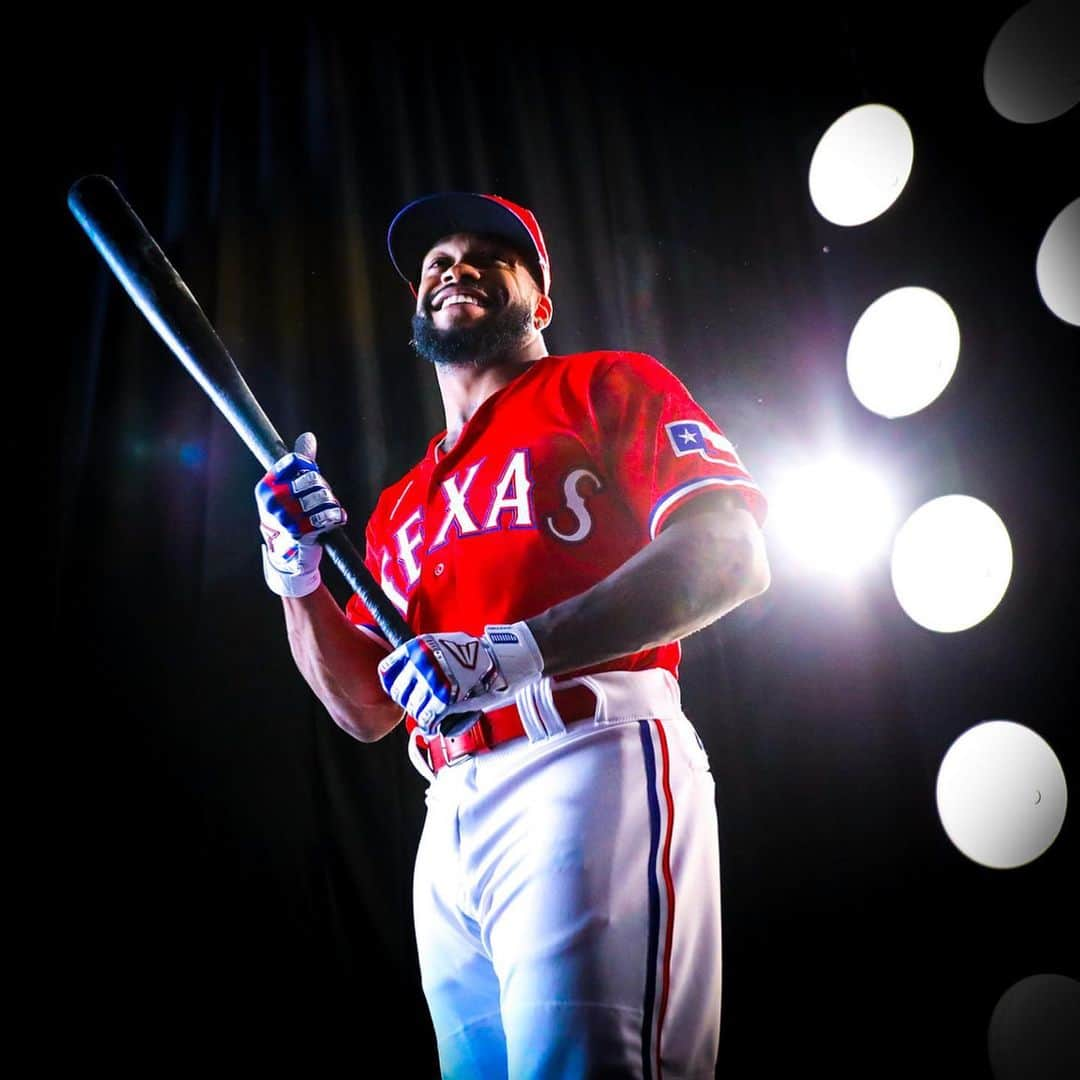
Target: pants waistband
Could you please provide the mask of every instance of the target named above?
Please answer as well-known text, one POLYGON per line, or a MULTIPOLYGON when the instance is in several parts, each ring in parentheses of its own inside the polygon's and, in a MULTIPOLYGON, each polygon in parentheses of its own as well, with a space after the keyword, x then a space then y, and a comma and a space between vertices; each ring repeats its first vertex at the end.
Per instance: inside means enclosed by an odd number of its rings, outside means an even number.
POLYGON ((639 719, 668 719, 681 714, 681 701, 678 683, 672 673, 661 667, 637 671, 613 671, 565 679, 545 678, 518 691, 514 704, 483 714, 472 727, 454 736, 424 740, 416 730, 411 733, 410 759, 419 772, 431 781, 440 770, 523 736, 534 742, 556 735, 572 725, 588 720, 603 724, 639 719))

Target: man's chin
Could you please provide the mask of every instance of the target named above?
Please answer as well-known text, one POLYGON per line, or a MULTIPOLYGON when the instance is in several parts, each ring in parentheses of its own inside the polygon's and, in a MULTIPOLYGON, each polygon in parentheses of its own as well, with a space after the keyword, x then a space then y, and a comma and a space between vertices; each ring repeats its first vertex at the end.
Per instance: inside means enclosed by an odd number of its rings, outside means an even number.
POLYGON ((520 307, 509 307, 471 324, 442 329, 436 327, 430 318, 420 315, 412 316, 412 347, 419 356, 436 366, 481 368, 494 365, 527 342, 530 328, 528 310, 520 307))

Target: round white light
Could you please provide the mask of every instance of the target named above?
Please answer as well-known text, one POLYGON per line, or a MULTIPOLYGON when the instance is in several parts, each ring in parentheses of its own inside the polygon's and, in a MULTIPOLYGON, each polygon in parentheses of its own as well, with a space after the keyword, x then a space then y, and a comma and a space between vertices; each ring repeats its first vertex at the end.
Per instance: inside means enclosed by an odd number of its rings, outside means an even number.
POLYGON ((1039 974, 1022 979, 1004 993, 993 1011, 988 1032, 988 1055, 995 1080, 1031 1080, 1035 1078, 1074 1078, 1080 1074, 1080 982, 1061 974, 1039 974))
POLYGON ((943 827, 953 844, 972 861, 994 869, 1013 868, 1031 862, 1048 849, 1060 831, 1066 811, 1067 791, 1063 770, 1053 750, 1041 736, 1021 724, 1001 719, 978 724, 959 737, 950 747, 940 766, 936 788, 937 809, 943 827))
POLYGON ((816 576, 836 578, 853 576, 887 551, 897 517, 889 482, 871 467, 838 453, 817 455, 812 463, 788 470, 770 482, 769 537, 780 549, 777 554, 816 576), (822 476, 829 477, 829 487, 844 493, 840 499, 824 498, 821 483, 822 476))
POLYGON ((954 632, 971 628, 989 615, 1003 598, 1012 572, 1012 548, 1007 529, 996 513, 982 501, 965 495, 948 495, 929 501, 914 511, 900 528, 893 543, 891 570, 894 592, 905 613, 920 626, 939 632, 954 632))
POLYGON ((1031 124, 1050 120, 1064 113, 1080 100, 1080 80, 1076 77, 1080 66, 1080 7, 1072 0, 1033 0, 1011 15, 995 36, 988 50, 984 67, 984 86, 989 102, 998 113, 1014 122, 1031 124))
POLYGON ((885 417, 894 418, 911 414, 927 406, 941 394, 955 372, 960 348, 960 333, 956 318, 949 304, 935 292, 922 287, 910 286, 894 290, 878 298, 863 312, 852 331, 847 352, 847 375, 852 391, 864 407, 885 417))
POLYGON ((1048 229, 1040 246, 1036 261, 1036 276, 1041 296, 1051 311, 1065 322, 1080 326, 1080 197, 1067 205, 1055 218, 1048 229))
POLYGON ((850 110, 833 122, 820 139, 812 157, 809 172, 810 196, 818 212, 832 223, 844 226, 859 225, 876 218, 891 206, 901 193, 910 175, 913 161, 913 142, 910 129, 902 116, 892 108, 879 104, 867 104, 850 110))

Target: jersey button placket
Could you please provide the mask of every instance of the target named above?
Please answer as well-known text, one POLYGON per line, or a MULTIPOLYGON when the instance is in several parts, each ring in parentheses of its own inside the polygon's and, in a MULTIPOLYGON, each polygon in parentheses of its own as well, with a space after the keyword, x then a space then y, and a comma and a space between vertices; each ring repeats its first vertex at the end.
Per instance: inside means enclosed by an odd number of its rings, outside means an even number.
MULTIPOLYGON (((433 553, 427 548, 425 543, 421 568, 421 577, 430 586, 436 584, 441 585, 448 568, 442 545, 433 553)), ((441 514, 440 498, 441 489, 435 476, 433 475, 426 511, 426 521, 439 521, 441 514)))
MULTIPOLYGON (((443 456, 432 471, 429 482, 426 512, 426 520, 432 522, 440 521, 447 510, 441 482, 450 471, 446 460, 457 452, 460 457, 461 440, 448 455, 443 456)), ((448 545, 454 543, 454 529, 450 529, 450 534, 434 552, 425 549, 422 573, 429 579, 439 579, 439 585, 445 585, 449 580, 451 568, 448 545)))

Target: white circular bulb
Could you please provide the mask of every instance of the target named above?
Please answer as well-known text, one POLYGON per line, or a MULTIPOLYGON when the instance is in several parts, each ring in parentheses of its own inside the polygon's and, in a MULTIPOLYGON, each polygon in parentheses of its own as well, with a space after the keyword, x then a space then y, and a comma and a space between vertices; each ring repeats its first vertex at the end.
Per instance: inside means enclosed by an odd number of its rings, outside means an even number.
POLYGON ((956 370, 960 346, 960 331, 953 309, 940 295, 926 288, 910 286, 893 290, 874 301, 859 318, 849 340, 846 362, 849 384, 856 398, 868 410, 891 419, 912 414, 926 407, 942 393, 956 370))
POLYGON ((943 828, 955 847, 972 861, 989 868, 1008 869, 1031 863, 1048 849, 1059 833, 1066 813, 1067 787, 1061 764, 1049 744, 1033 730, 1013 721, 995 720, 979 724, 965 732, 951 745, 940 766, 936 787, 937 809, 943 828))
POLYGON ((967 629, 984 620, 1001 602, 1012 573, 1012 548, 1007 528, 995 512, 980 500, 964 495, 946 495, 924 504, 911 514, 898 531, 892 544, 891 573, 895 596, 906 614, 921 627, 938 632, 955 632, 967 629))
POLYGON ((1080 197, 1067 205, 1054 219, 1041 242, 1036 261, 1036 276, 1040 294, 1049 309, 1062 320, 1073 325, 1080 326, 1080 197))
POLYGON ((994 1080, 1073 1080, 1080 1075, 1080 982, 1065 975, 1046 973, 1025 977, 1004 992, 993 1011, 988 1032, 988 1054, 994 1080))
POLYGON ((1003 117, 1017 123, 1031 124, 1050 121, 1080 102, 1080 6, 1073 0, 1034 0, 1015 11, 1001 27, 988 48, 983 73, 984 88, 991 106, 1003 117))
POLYGON ((914 152, 912 135, 908 124, 895 109, 876 103, 856 107, 836 119, 821 137, 812 156, 809 171, 809 188, 812 202, 820 214, 835 225, 849 226, 863 224, 883 214, 900 195, 910 175, 914 152))

